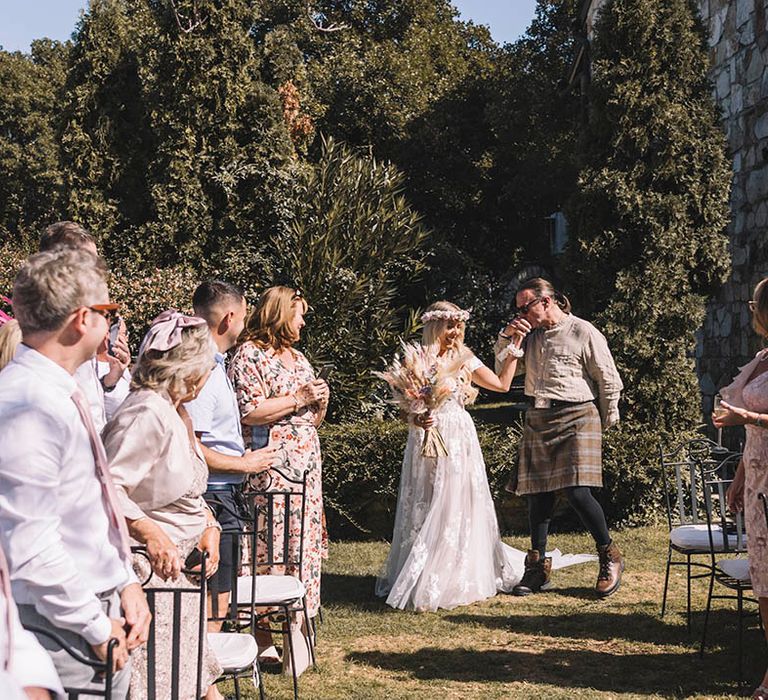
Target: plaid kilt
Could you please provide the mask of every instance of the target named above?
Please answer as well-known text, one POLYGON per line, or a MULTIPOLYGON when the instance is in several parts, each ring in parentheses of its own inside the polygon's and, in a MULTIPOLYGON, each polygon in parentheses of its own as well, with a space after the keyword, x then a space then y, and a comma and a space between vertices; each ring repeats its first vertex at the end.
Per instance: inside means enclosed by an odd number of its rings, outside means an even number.
POLYGON ((527 411, 520 450, 516 489, 517 495, 522 495, 554 491, 573 486, 602 486, 602 466, 601 462, 602 430, 600 415, 594 403, 587 403, 544 409, 531 408, 527 411))

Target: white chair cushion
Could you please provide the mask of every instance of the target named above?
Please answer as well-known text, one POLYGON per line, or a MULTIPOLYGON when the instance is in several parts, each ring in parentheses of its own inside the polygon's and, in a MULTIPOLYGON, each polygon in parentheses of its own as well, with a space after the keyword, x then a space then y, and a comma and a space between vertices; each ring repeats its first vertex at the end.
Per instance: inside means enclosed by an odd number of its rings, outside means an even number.
POLYGON ((207 637, 209 646, 214 653, 222 667, 224 673, 246 668, 253 665, 258 654, 258 647, 254 637, 248 634, 232 633, 208 633, 207 637))
POLYGON ((717 567, 728 576, 741 582, 746 583, 750 583, 749 563, 749 559, 739 558, 735 559, 717 561, 717 567))
POLYGON ((305 594, 305 586, 298 578, 288 575, 256 575, 255 600, 251 602, 251 590, 252 576, 243 576, 238 578, 237 595, 238 604, 249 604, 253 602, 257 604, 290 602, 302 598, 305 594))
MULTIPOLYGON (((710 548, 708 529, 707 524, 698 524, 694 525, 684 525, 673 528, 670 534, 670 539, 673 544, 681 549, 702 552, 708 552, 710 548)), ((712 525, 713 542, 715 551, 723 551, 723 545, 722 530, 719 525, 712 525)), ((728 540, 729 546, 735 549, 737 545, 737 539, 735 534, 728 536, 728 540)), ((742 546, 746 545, 746 535, 742 539, 742 546)))

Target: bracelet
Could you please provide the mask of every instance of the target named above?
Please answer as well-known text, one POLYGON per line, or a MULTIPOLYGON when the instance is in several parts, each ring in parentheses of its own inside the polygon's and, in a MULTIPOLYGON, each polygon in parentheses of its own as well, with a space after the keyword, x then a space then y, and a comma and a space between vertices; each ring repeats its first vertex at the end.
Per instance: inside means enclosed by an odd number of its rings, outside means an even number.
POLYGON ((512 340, 512 336, 507 335, 502 332, 504 331, 500 331, 498 334, 500 337, 506 340, 512 340))
POLYGON ((113 385, 109 387, 105 385, 104 381, 104 377, 100 377, 99 381, 104 392, 105 393, 109 393, 115 390, 116 387, 120 380, 113 385))
POLYGON ((511 344, 499 352, 497 356, 498 361, 502 362, 507 359, 508 355, 518 359, 522 358, 525 354, 523 348, 518 348, 511 344))
POLYGON ((298 412, 299 408, 299 401, 296 394, 292 394, 291 397, 293 399, 294 403, 294 407, 293 412, 298 412))
POLYGON ((211 522, 207 522, 205 530, 206 529, 216 528, 220 532, 222 532, 222 525, 217 521, 219 520, 214 520, 211 522))
POLYGON ((756 415, 755 425, 758 427, 762 427, 760 428, 766 427, 765 424, 762 419, 762 414, 758 413, 756 415))

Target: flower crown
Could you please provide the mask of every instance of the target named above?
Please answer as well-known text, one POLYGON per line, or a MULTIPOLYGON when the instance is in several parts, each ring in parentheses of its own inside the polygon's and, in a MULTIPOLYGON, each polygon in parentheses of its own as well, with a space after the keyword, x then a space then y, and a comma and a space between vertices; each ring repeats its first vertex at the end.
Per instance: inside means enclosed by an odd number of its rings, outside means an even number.
POLYGON ((421 323, 427 323, 435 321, 453 321, 466 322, 469 318, 471 313, 471 309, 467 310, 434 310, 426 312, 420 317, 421 323))

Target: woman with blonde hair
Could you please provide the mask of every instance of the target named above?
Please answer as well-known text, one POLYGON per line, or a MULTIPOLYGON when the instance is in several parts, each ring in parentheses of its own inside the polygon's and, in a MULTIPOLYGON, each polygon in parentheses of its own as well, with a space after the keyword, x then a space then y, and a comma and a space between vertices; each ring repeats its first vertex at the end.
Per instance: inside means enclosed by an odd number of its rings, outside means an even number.
MULTIPOLYGON (((135 563, 139 577, 153 587, 191 588, 194 584, 181 571, 198 567, 203 553, 207 553, 206 573, 209 577, 216 571, 219 560, 219 525, 202 497, 207 487, 208 471, 184 404, 196 397, 213 369, 216 349, 205 320, 168 310, 154 319, 146 336, 132 376, 130 393, 103 430, 102 436, 115 486, 132 538, 146 547, 148 559, 137 556, 135 563)), ((192 595, 183 595, 181 603, 181 649, 178 679, 173 679, 170 658, 173 629, 172 600, 170 592, 156 595, 155 614, 155 691, 158 698, 171 697, 173 680, 178 680, 180 697, 189 700, 195 697, 199 670, 202 680, 202 691, 207 700, 222 700, 214 683, 221 673, 221 666, 204 638, 202 669, 197 668, 197 643, 200 618, 199 604, 192 595)), ((147 650, 135 650, 130 696, 134 700, 147 698, 147 650)))
MULTIPOLYGON (((317 378, 307 358, 294 347, 300 338, 308 305, 300 290, 284 286, 275 286, 264 291, 248 319, 228 372, 239 403, 245 446, 255 450, 269 443, 278 448, 281 460, 277 467, 291 478, 299 480, 307 472, 307 489, 304 518, 304 543, 302 553, 302 580, 305 586, 308 616, 311 620, 320 608, 321 559, 327 557, 327 542, 323 525, 321 457, 317 428, 324 418, 328 406, 329 388, 325 381, 317 378)), ((282 478, 278 472, 267 471, 251 476, 251 485, 254 490, 296 491, 298 487, 282 478)), ((264 662, 277 661, 277 653, 271 644, 269 632, 265 630, 256 638, 262 651, 260 657, 264 662)), ((292 528, 289 545, 292 551, 298 551, 300 538, 300 512, 291 516, 292 528)), ((292 567, 261 567, 258 573, 299 575, 292 567)), ((256 562, 266 559, 266 541, 259 541, 256 562)))
POLYGON ((9 319, 0 325, 0 371, 14 358, 16 350, 22 339, 22 334, 18 322, 14 319, 9 319))
POLYGON ((474 424, 465 406, 473 401, 478 393, 473 384, 495 392, 508 392, 513 378, 516 360, 510 354, 497 375, 464 347, 464 329, 470 313, 447 301, 432 303, 421 317, 423 323, 422 344, 433 351, 435 356, 448 359, 466 354, 467 358, 457 375, 452 397, 431 415, 419 414, 411 422, 403 461, 391 550, 376 585, 376 595, 387 596, 386 602, 393 607, 428 611, 465 605, 493 596, 499 591, 510 592, 521 578, 524 554, 501 542, 483 457, 474 424), (448 456, 429 457, 421 455, 424 430, 438 426, 448 450, 448 456))
MULTIPOLYGON (((768 349, 762 349, 742 370, 730 385, 721 390, 722 400, 718 411, 712 418, 715 428, 744 424, 746 431, 746 441, 743 455, 734 479, 727 493, 728 507, 735 513, 743 510, 745 514, 745 528, 749 535, 747 542, 750 579, 754 593, 758 596, 760 613, 764 630, 768 630, 768 527, 759 494, 768 494, 768 349)), ((763 340, 768 339, 768 277, 758 282, 749 305, 752 315, 752 327, 763 340)), ((768 670, 752 697, 758 700, 768 700, 768 670)))

